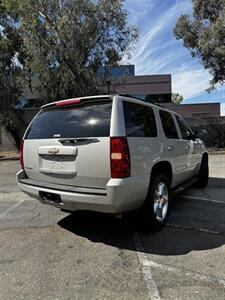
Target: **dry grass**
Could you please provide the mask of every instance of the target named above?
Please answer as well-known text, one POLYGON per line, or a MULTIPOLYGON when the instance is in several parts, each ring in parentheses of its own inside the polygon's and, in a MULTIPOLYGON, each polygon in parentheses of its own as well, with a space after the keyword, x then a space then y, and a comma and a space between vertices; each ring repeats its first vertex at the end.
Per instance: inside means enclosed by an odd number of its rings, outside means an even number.
POLYGON ((0 152, 0 159, 19 159, 19 152, 17 151, 4 151, 0 152))

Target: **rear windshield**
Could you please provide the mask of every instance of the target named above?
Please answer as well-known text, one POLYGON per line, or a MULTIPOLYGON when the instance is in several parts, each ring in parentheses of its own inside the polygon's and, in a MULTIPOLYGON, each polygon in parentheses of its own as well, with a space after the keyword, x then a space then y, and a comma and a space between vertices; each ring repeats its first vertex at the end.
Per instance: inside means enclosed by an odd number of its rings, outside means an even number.
POLYGON ((92 103, 87 104, 77 107, 65 107, 43 111, 36 117, 29 128, 28 133, 27 131, 26 139, 42 139, 57 138, 80 137, 104 137, 109 136, 110 132, 110 123, 111 115, 112 101, 106 101, 108 102, 92 103))

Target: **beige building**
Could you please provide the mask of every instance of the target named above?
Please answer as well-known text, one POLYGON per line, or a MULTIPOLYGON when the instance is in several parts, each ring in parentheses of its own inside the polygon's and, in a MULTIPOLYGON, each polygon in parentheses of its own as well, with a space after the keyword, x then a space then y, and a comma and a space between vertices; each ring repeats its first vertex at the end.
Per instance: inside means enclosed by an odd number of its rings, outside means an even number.
POLYGON ((164 103, 163 106, 179 114, 184 118, 211 118, 220 117, 221 115, 221 107, 220 103, 207 103, 189 104, 175 105, 171 103, 164 103))
POLYGON ((113 77, 109 80, 104 81, 103 83, 99 85, 100 93, 105 94, 115 93, 116 94, 127 94, 136 97, 140 98, 148 102, 160 102, 158 103, 167 102, 171 102, 171 90, 172 92, 171 83, 171 75, 167 74, 163 75, 153 75, 129 76, 113 77))

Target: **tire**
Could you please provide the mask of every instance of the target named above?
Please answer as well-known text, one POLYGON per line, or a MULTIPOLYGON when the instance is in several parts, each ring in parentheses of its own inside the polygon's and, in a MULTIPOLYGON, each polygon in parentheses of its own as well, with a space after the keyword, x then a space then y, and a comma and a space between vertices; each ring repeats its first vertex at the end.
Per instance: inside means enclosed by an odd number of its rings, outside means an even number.
POLYGON ((68 213, 74 213, 75 211, 63 209, 59 209, 63 212, 68 213))
POLYGON ((202 158, 202 159, 198 175, 198 180, 195 185, 195 187, 200 188, 205 188, 207 186, 209 177, 209 171, 208 160, 208 156, 206 155, 205 154, 202 158))
POLYGON ((160 230, 165 224, 167 220, 169 215, 171 198, 170 188, 170 184, 168 179, 165 175, 157 173, 158 174, 153 175, 150 184, 148 194, 142 207, 139 211, 138 218, 138 227, 143 231, 148 232, 152 232, 160 230), (164 204, 161 203, 164 202, 164 204))

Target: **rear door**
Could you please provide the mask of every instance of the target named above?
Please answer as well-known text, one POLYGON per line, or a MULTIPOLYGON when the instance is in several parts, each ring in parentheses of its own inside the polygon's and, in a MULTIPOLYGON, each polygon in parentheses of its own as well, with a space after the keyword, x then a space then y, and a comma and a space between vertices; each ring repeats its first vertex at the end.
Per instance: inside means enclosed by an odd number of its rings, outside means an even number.
POLYGON ((187 152, 185 149, 186 145, 187 144, 182 142, 179 138, 179 137, 175 122, 171 113, 167 111, 163 110, 160 110, 159 113, 165 137, 165 147, 173 165, 175 183, 178 184, 186 180, 187 179, 186 166, 187 152))
POLYGON ((110 99, 98 101, 89 101, 86 99, 75 105, 69 106, 59 106, 47 107, 38 114, 31 124, 26 134, 24 141, 24 164, 26 173, 28 178, 42 182, 46 182, 72 186, 93 187, 100 188, 105 187, 110 177, 109 142, 112 102, 110 99))
POLYGON ((123 101, 124 121, 126 134, 129 145, 131 161, 131 176, 148 175, 148 180, 152 163, 152 162, 158 159, 160 148, 158 141, 158 135, 155 114, 154 110, 151 106, 143 105, 133 102, 127 101, 123 101))

